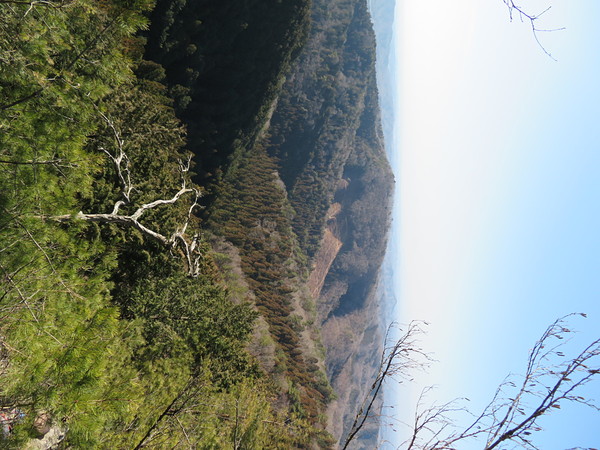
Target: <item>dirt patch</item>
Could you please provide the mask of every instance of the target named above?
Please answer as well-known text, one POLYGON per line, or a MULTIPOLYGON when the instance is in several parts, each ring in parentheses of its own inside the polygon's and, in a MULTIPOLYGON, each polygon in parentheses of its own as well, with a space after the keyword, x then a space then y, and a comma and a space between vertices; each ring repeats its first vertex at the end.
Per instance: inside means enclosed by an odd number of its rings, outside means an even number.
POLYGON ((318 298, 325 281, 327 275, 332 264, 343 245, 342 241, 338 239, 328 227, 325 231, 321 246, 315 258, 315 266, 309 277, 308 284, 310 292, 313 298, 318 298))

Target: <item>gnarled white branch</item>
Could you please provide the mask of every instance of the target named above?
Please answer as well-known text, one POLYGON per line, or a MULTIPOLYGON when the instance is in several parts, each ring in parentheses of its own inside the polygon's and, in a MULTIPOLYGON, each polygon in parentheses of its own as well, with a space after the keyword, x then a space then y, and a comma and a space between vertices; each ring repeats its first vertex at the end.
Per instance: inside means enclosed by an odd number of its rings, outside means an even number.
POLYGON ((195 209, 200 206, 198 202, 202 193, 196 188, 187 187, 187 180, 191 162, 191 154, 186 161, 179 161, 179 169, 181 177, 181 187, 171 198, 155 200, 140 206, 131 214, 119 214, 121 207, 131 204, 131 192, 135 189, 131 179, 130 162, 124 148, 125 142, 122 138, 118 129, 108 116, 98 110, 100 115, 112 131, 116 145, 116 153, 112 153, 104 148, 100 148, 113 163, 121 190, 120 194, 122 198, 116 201, 110 213, 85 213, 81 211, 76 214, 38 216, 41 218, 62 223, 78 220, 96 223, 124 225, 133 227, 144 235, 152 238, 158 241, 173 252, 179 250, 183 253, 186 263, 188 274, 194 277, 199 275, 199 268, 202 255, 199 251, 199 242, 200 238, 197 233, 191 238, 185 234, 195 209), (140 222, 143 215, 148 211, 164 205, 176 204, 183 195, 194 192, 195 198, 190 207, 185 221, 175 232, 168 236, 149 228, 140 222))

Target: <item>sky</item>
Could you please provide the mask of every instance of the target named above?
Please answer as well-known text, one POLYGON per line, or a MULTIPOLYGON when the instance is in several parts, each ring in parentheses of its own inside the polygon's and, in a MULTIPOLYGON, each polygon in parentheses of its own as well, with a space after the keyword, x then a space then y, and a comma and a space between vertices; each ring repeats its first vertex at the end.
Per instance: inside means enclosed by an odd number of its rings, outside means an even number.
MULTIPOLYGON (((553 6, 537 23, 540 28, 567 28, 563 31, 537 34, 543 46, 555 59, 550 58, 537 43, 528 24, 510 18, 502 0, 397 0, 395 22, 396 104, 392 163, 397 183, 392 233, 396 251, 387 259, 395 268, 398 305, 395 318, 403 324, 415 319, 429 322, 422 346, 437 360, 416 382, 390 395, 386 402, 410 413, 423 386, 436 385, 431 399, 441 402, 464 396, 470 398, 469 407, 478 412, 492 397, 496 387, 509 372, 523 373, 529 350, 551 321, 570 312, 585 312, 589 317, 570 320, 571 328, 579 330, 572 341, 575 351, 600 336, 600 28, 600 2, 589 0, 523 0, 518 4, 533 14, 553 6)), ((600 446, 599 415, 588 409, 565 407, 539 423, 544 429, 534 440, 545 450, 600 446)), ((583 394, 600 398, 600 379, 583 394)), ((385 437, 394 442, 402 439, 402 431, 385 437)))

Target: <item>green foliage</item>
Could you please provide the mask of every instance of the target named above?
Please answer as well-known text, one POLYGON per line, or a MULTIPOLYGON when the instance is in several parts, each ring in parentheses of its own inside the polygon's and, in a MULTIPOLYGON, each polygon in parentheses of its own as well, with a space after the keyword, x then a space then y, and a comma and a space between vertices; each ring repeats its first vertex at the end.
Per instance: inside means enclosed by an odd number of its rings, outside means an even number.
POLYGON ((12 252, 2 254, 3 281, 2 308, 5 315, 2 324, 2 345, 7 353, 7 370, 2 375, 2 406, 16 406, 27 415, 27 424, 31 424, 39 411, 51 411, 54 417, 68 418, 73 442, 79 442, 82 436, 90 436, 101 431, 104 419, 99 419, 98 402, 102 399, 102 414, 106 417, 117 415, 126 408, 126 400, 134 389, 133 385, 114 385, 115 377, 134 377, 133 373, 121 365, 129 350, 121 342, 123 326, 118 320, 118 311, 105 301, 110 284, 106 282, 107 269, 113 266, 109 258, 102 258, 101 253, 97 253, 98 243, 91 245, 60 230, 30 226, 24 223, 22 228, 24 235, 18 237, 12 230, 2 229, 2 243, 17 238, 19 242, 11 247, 12 252), (29 260, 20 262, 16 256, 26 251, 29 260), (13 269, 16 261, 19 268, 13 269))
POLYGON ((268 117, 271 106, 279 92, 281 81, 289 69, 292 59, 303 43, 308 26, 310 0, 246 0, 231 2, 216 0, 159 0, 151 18, 151 26, 147 33, 148 44, 146 57, 165 66, 170 95, 174 98, 177 113, 188 125, 191 145, 201 168, 199 177, 218 178, 220 172, 227 169, 229 157, 241 148, 250 148, 268 117))
MULTIPOLYGON (((148 5, 146 1, 112 1, 92 2, 75 0, 58 9, 46 4, 0 6, 1 75, 0 154, 0 408, 17 408, 24 416, 4 446, 18 448, 37 433, 32 426, 39 416, 46 413, 54 424, 68 428, 65 445, 76 448, 131 448, 165 425, 161 411, 169 410, 184 398, 205 399, 224 405, 232 398, 248 413, 239 438, 250 443, 288 438, 289 428, 265 432, 262 419, 275 417, 269 412, 266 389, 253 390, 258 373, 246 349, 256 312, 246 303, 232 302, 208 256, 206 244, 200 250, 206 255, 198 278, 185 277, 181 258, 136 231, 107 224, 90 224, 75 220, 59 223, 51 216, 89 212, 110 212, 123 193, 114 166, 104 152, 115 155, 120 145, 128 157, 133 192, 122 212, 131 213, 139 204, 170 196, 180 188, 181 176, 178 161, 185 157, 185 132, 176 118, 160 82, 163 70, 152 63, 139 63, 137 81, 131 68, 139 43, 131 34, 146 22, 141 13, 148 5)), ((208 432, 202 425, 202 415, 211 416, 210 407, 176 416, 197 434, 172 433, 173 439, 191 438, 200 443, 232 442, 231 431, 219 417, 208 432)), ((145 225, 164 234, 171 232, 187 220, 190 203, 184 201, 151 210, 143 218, 145 225)), ((192 219, 189 232, 198 231, 192 219)))
POLYGON ((142 361, 171 357, 177 357, 178 353, 189 354, 193 357, 192 370, 206 359, 211 358, 210 368, 214 374, 215 382, 222 387, 229 387, 245 377, 256 374, 256 370, 250 361, 245 347, 254 323, 255 312, 247 303, 235 304, 228 300, 226 291, 207 276, 202 275, 197 278, 191 278, 179 273, 167 274, 164 269, 160 272, 140 280, 127 291, 127 299, 117 297, 120 302, 126 305, 124 313, 129 316, 142 319, 145 342, 137 353, 142 361))
POLYGON ((309 444, 310 427, 307 422, 295 416, 286 416, 275 411, 270 404, 269 395, 271 388, 257 381, 246 381, 238 384, 227 392, 216 391, 209 381, 211 374, 205 371, 187 383, 182 390, 178 392, 166 409, 162 410, 163 415, 161 420, 153 424, 151 429, 137 442, 131 441, 130 447, 143 443, 144 448, 160 449, 165 448, 201 448, 214 449, 229 448, 254 449, 277 449, 304 448, 309 444))
POLYGON ((291 411, 313 423, 320 423, 319 417, 332 393, 321 385, 324 378, 318 379, 314 372, 310 371, 303 354, 300 335, 303 329, 299 316, 293 313, 291 295, 295 288, 295 274, 289 270, 296 265, 294 252, 296 247, 291 225, 292 218, 284 189, 276 174, 277 165, 259 144, 246 156, 238 159, 220 186, 216 200, 207 213, 207 226, 233 243, 240 251, 241 267, 254 294, 257 307, 269 325, 270 331, 280 348, 279 356, 275 362, 274 373, 284 374, 297 386, 288 393, 292 406, 291 411))
POLYGON ((85 150, 86 139, 95 129, 93 101, 129 75, 128 62, 116 44, 138 25, 141 16, 135 11, 125 12, 84 2, 73 2, 68 9, 24 5, 1 6, 0 15, 2 111, 0 115, 0 190, 2 194, 0 228, 1 309, 3 317, 0 333, 6 368, 1 374, 0 406, 16 407, 27 415, 15 434, 15 445, 30 434, 30 426, 40 411, 49 411, 54 418, 64 418, 70 426, 70 438, 76 443, 93 442, 109 418, 127 413, 127 398, 135 394, 135 384, 115 381, 134 378, 135 374, 125 363, 130 352, 121 340, 128 326, 118 320, 119 311, 109 301, 109 291, 113 286, 108 278, 115 265, 116 254, 101 239, 86 239, 87 229, 77 224, 67 227, 42 220, 40 215, 77 212, 78 197, 91 197, 99 159, 85 150), (95 38, 99 30, 104 30, 102 40, 95 38), (117 14, 123 23, 116 27, 117 14))
POLYGON ((0 9, 0 32, 2 95, 2 109, 9 108, 15 111, 10 105, 18 106, 45 101, 59 108, 73 105, 73 98, 84 96, 97 99, 130 75, 130 62, 126 56, 127 48, 121 43, 146 22, 141 13, 151 5, 149 0, 131 2, 75 0, 61 7, 53 7, 40 2, 35 4, 15 4, 3 5, 0 9))

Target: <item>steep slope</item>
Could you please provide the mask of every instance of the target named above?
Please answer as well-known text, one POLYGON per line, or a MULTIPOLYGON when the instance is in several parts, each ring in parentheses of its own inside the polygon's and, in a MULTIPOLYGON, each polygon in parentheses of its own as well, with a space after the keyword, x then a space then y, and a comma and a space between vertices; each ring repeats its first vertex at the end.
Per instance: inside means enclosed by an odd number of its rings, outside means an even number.
MULTIPOLYGON (((301 247, 311 259, 310 291, 318 295, 317 304, 318 317, 327 354, 326 360, 327 372, 338 398, 329 405, 330 430, 338 440, 344 435, 374 374, 380 351, 382 335, 377 302, 377 285, 378 273, 385 250, 393 179, 386 159, 381 128, 375 72, 375 39, 365 1, 314 1, 311 28, 307 42, 284 86, 271 122, 268 150, 279 162, 291 205, 296 213, 291 222, 301 247)), ((374 444, 376 433, 372 434, 362 443, 367 447, 374 444)))
MULTIPOLYGON (((306 36, 307 2, 244 2, 239 8, 208 0, 195 2, 160 0, 154 13, 147 54, 165 66, 169 90, 175 98, 177 110, 187 123, 202 179, 210 182, 210 195, 205 200, 204 227, 237 247, 239 269, 268 330, 270 351, 255 352, 263 368, 280 387, 277 404, 316 425, 325 426, 324 413, 344 417, 343 422, 329 420, 329 429, 340 439, 374 370, 374 355, 379 354, 381 337, 376 298, 378 273, 385 247, 393 180, 384 154, 375 75, 375 39, 366 0, 313 0, 310 10, 310 28, 306 36), (348 370, 361 368, 361 380, 350 380, 348 370), (334 402, 325 369, 338 398, 334 402)), ((323 434, 319 445, 328 445, 323 434)))
POLYGON ((158 0, 151 17, 151 25, 147 33, 146 58, 156 61, 165 68, 170 94, 174 98, 177 115, 188 125, 189 141, 199 167, 198 174, 203 183, 217 179, 230 163, 234 153, 251 147, 267 119, 292 60, 304 41, 308 25, 310 0, 244 0, 232 2, 217 0, 158 0))
POLYGON ((265 319, 276 346, 274 364, 270 367, 263 362, 263 367, 281 387, 279 402, 314 424, 321 423, 325 405, 333 396, 313 344, 316 336, 307 336, 312 330, 308 322, 314 323, 314 317, 301 305, 310 301, 305 288, 302 263, 296 250, 296 243, 291 226, 292 211, 288 203, 286 193, 277 177, 277 166, 261 146, 257 146, 231 169, 220 185, 215 202, 208 211, 206 225, 215 233, 232 243, 239 251, 241 260, 240 267, 254 296, 257 309, 265 319))

